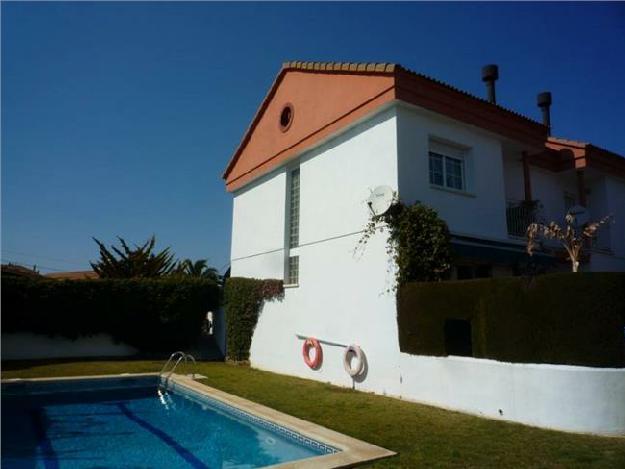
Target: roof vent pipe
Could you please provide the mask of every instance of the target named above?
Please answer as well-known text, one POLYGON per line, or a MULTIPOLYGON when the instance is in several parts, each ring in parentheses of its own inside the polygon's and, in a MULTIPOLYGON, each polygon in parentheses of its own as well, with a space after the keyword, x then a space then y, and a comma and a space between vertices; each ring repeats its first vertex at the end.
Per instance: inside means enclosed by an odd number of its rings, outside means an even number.
POLYGON ((482 79, 486 84, 488 96, 488 101, 496 105, 495 81, 499 78, 498 66, 494 64, 483 66, 482 71, 482 79))
POLYGON ((552 97, 550 92, 542 92, 537 95, 537 105, 541 108, 542 112, 542 117, 543 123, 548 129, 548 135, 551 135, 550 111, 550 107, 552 103, 552 97))

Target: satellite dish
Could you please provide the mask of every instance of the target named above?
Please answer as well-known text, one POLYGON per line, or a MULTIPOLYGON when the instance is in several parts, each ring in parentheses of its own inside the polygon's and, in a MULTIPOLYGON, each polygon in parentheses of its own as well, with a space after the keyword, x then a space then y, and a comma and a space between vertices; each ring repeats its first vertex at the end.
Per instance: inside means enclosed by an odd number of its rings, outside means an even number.
POLYGON ((589 216, 587 208, 580 205, 575 205, 570 207, 567 213, 573 215, 575 218, 575 224, 581 226, 589 222, 589 216))
POLYGON ((374 216, 378 216, 382 215, 387 212, 391 205, 393 201, 394 197, 394 193, 393 189, 388 186, 378 186, 373 190, 371 194, 367 200, 367 204, 371 211, 374 216))

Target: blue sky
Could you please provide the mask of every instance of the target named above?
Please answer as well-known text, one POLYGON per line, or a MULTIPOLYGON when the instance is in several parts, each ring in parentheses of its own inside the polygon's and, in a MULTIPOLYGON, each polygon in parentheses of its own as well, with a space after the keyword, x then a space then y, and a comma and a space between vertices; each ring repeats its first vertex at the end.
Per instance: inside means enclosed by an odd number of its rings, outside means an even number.
POLYGON ((535 97, 538 91, 551 90, 554 97, 552 120, 555 135, 588 141, 625 155, 625 4, 545 4, 271 3, 2 3, 2 260, 38 265, 42 271, 87 269, 98 253, 92 235, 110 244, 117 234, 137 244, 155 233, 160 247, 170 246, 180 258, 207 258, 214 267, 225 268, 229 257, 232 201, 221 180, 222 171, 284 60, 397 62, 481 96, 485 95, 479 68, 486 63, 500 64, 497 98, 501 104, 538 119, 535 97))

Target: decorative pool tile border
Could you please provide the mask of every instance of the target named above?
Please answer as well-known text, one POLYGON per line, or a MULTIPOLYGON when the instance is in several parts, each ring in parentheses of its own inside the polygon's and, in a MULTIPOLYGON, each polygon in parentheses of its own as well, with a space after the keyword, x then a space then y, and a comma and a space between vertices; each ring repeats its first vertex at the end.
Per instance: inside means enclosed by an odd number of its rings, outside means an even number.
POLYGON ((163 378, 161 382, 167 389, 193 398, 201 404, 207 404, 222 411, 235 416, 240 419, 261 427, 299 444, 307 447, 323 454, 334 454, 342 451, 331 446, 305 436, 297 432, 275 423, 264 419, 208 396, 205 394, 171 380, 163 378))

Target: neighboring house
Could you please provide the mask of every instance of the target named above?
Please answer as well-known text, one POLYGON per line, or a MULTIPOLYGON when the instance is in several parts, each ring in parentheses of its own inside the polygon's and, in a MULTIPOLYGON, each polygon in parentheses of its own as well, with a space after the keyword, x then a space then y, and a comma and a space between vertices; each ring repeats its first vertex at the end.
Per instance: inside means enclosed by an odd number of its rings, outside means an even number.
MULTIPOLYGON (((285 279, 285 300, 265 305, 252 340, 251 364, 258 367, 498 417, 497 410, 476 397, 493 380, 485 360, 421 357, 399 353, 395 297, 385 292, 393 281, 385 248, 386 235, 374 235, 362 253, 354 253, 370 214, 366 199, 377 185, 391 186, 405 203, 420 201, 436 209, 449 226, 454 247, 460 258, 452 277, 466 278, 520 273, 528 262, 523 236, 526 227, 532 220, 561 220, 571 205, 587 206, 593 220, 612 213, 615 223, 597 240, 582 270, 625 270, 625 158, 592 145, 550 137, 550 127, 495 104, 493 73, 484 77, 491 89, 490 100, 482 99, 397 65, 287 62, 282 68, 224 173, 227 190, 234 194, 231 263, 231 276, 285 279), (301 360, 302 336, 314 336, 334 343, 359 343, 367 355, 368 373, 363 383, 353 383, 342 369, 342 347, 324 346, 324 365, 318 372, 307 368, 301 360)), ((576 387, 578 376, 561 379, 545 396, 517 396, 516 411, 507 412, 505 418, 559 428, 601 431, 601 422, 574 422, 556 413, 562 386, 576 387), (542 410, 520 412, 530 398, 544 408, 554 405, 553 416, 542 410)), ((530 379, 548 382, 553 377, 540 367, 530 379)), ((543 94, 540 101, 548 124, 550 99, 543 94)), ((496 382, 492 387, 493 399, 507 399, 496 382)), ((543 255, 535 259, 552 265, 559 256, 543 255)), ((569 269, 563 261, 551 268, 569 269)), ((515 374, 529 373, 527 366, 515 374)))
POLYGON ((17 264, 7 263, 9 264, 2 264, 1 268, 1 272, 2 276, 13 277, 40 278, 43 277, 35 268, 31 269, 17 264))
POLYGON ((45 274, 45 277, 60 280, 75 280, 96 279, 100 276, 95 272, 90 270, 88 271, 78 271, 58 272, 45 274))

